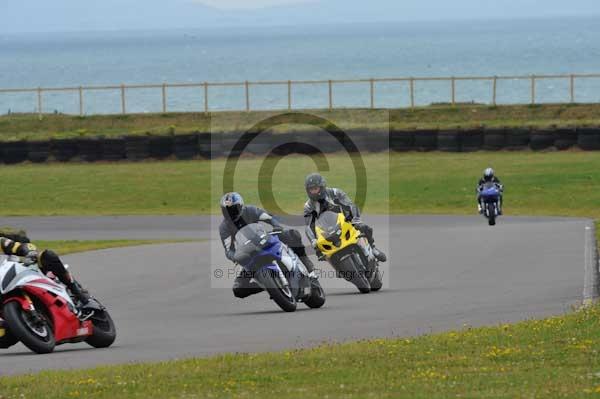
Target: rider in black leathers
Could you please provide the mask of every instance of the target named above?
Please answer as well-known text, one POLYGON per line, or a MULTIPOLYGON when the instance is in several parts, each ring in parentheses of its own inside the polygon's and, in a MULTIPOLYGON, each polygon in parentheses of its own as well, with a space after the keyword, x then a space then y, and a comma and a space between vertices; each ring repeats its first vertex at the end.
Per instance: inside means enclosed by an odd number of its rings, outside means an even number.
MULTIPOLYGON (((305 204, 304 209, 304 215, 306 227, 306 234, 312 246, 316 249, 316 245, 315 222, 322 213, 326 211, 343 212, 347 220, 351 221, 354 226, 365 235, 373 250, 373 253, 380 262, 385 262, 387 259, 386 255, 374 246, 373 229, 369 226, 360 220, 360 211, 357 206, 353 203, 345 192, 336 188, 328 188, 325 178, 316 172, 307 176, 305 183, 305 188, 308 196, 308 200, 305 204)), ((320 258, 323 258, 317 249, 317 254, 320 258)))
POLYGON ((0 237, 0 247, 3 253, 7 255, 14 255, 25 258, 25 264, 31 265, 37 263, 43 273, 52 272, 69 290, 74 297, 84 306, 90 301, 89 293, 77 282, 65 267, 58 255, 53 250, 45 250, 38 253, 36 246, 30 243, 25 243, 17 242, 5 237, 0 237))
MULTIPOLYGON (((284 229, 276 218, 271 215, 264 210, 258 207, 250 205, 244 205, 244 201, 240 194, 234 192, 225 194, 222 198, 220 203, 224 219, 219 228, 220 236, 225 252, 227 258, 234 262, 235 248, 235 242, 234 238, 237 232, 246 225, 259 222, 263 222, 273 225, 273 231, 278 232, 279 239, 296 253, 310 274, 314 270, 314 266, 312 262, 308 257, 303 243, 301 235, 298 231, 291 229, 284 229)), ((236 297, 243 298, 262 292, 264 290, 256 283, 251 281, 252 276, 242 270, 236 278, 233 287, 233 292, 236 297)))

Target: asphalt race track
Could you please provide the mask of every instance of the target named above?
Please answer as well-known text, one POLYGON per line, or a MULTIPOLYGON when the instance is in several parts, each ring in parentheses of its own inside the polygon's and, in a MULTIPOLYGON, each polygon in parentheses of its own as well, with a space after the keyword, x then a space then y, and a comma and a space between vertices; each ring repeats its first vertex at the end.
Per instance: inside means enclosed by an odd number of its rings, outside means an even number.
POLYGON ((202 242, 148 246, 97 251, 65 257, 75 274, 110 310, 119 331, 115 346, 104 350, 93 349, 85 344, 60 346, 52 355, 34 355, 21 344, 0 353, 0 375, 51 369, 81 368, 109 364, 173 359, 227 352, 255 352, 306 347, 324 342, 375 337, 406 336, 462 328, 465 324, 475 326, 562 314, 582 300, 586 268, 585 243, 587 220, 555 218, 502 218, 496 227, 490 228, 482 217, 391 217, 387 242, 386 217, 365 217, 374 226, 379 246, 389 250, 388 287, 378 293, 362 295, 353 287, 339 280, 321 279, 325 288, 342 284, 343 288, 329 289, 325 308, 309 311, 302 303, 295 314, 282 313, 263 293, 242 301, 234 298, 230 288, 211 288, 214 265, 227 266, 222 254, 210 256, 212 246, 221 244, 211 241, 211 223, 208 217, 5 218, 2 224, 26 227, 32 239, 201 238, 202 242))

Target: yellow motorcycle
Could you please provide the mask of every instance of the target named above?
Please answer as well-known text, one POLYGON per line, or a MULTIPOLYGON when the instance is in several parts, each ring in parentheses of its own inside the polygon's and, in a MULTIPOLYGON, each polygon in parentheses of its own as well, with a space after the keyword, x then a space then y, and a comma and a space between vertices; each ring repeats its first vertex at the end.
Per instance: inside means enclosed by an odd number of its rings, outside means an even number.
POLYGON ((347 220, 345 214, 327 211, 320 215, 315 224, 315 229, 318 249, 326 258, 336 271, 338 277, 343 278, 356 286, 362 294, 380 290, 383 284, 378 262, 366 237, 347 220))

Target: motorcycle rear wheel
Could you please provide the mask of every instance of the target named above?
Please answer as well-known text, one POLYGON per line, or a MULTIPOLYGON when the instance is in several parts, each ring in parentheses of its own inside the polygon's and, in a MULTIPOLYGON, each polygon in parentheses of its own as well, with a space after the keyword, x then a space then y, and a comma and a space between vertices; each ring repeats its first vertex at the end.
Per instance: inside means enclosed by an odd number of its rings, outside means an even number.
POLYGON ((311 293, 309 298, 304 302, 308 307, 313 309, 320 308, 324 305, 326 300, 325 297, 325 293, 318 280, 312 280, 311 283, 311 293))
POLYGON ((46 321, 43 326, 39 326, 37 330, 33 328, 33 324, 30 320, 31 315, 21 307, 20 303, 14 301, 10 301, 4 305, 3 312, 4 317, 9 327, 10 332, 29 349, 38 354, 45 354, 53 352, 56 344, 52 326, 46 321))
POLYGON ((107 311, 103 311, 97 313, 90 319, 93 325, 93 334, 84 341, 91 346, 97 348, 106 348, 112 345, 116 338, 116 327, 110 315, 107 311))

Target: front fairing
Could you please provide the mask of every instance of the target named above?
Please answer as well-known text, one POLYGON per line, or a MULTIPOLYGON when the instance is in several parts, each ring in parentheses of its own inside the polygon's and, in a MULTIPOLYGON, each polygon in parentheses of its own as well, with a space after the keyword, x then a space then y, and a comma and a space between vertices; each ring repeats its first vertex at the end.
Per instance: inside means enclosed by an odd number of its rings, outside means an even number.
POLYGON ((317 239, 317 247, 325 256, 329 258, 338 252, 345 248, 358 243, 360 232, 349 222, 347 222, 343 213, 326 212, 319 217, 316 223, 315 228, 317 239))
POLYGON ((3 260, 0 264, 0 295, 3 297, 14 291, 19 289, 27 291, 27 287, 39 288, 50 292, 62 298, 74 308, 75 306, 70 296, 63 285, 57 283, 43 274, 37 266, 33 265, 29 266, 25 266, 14 257, 10 257, 3 260))
POLYGON ((264 265, 265 261, 280 261, 282 254, 282 244, 277 236, 269 234, 263 225, 257 223, 246 225, 239 230, 235 238, 235 249, 236 247, 235 258, 236 262, 243 266, 247 271, 254 271, 264 265))

